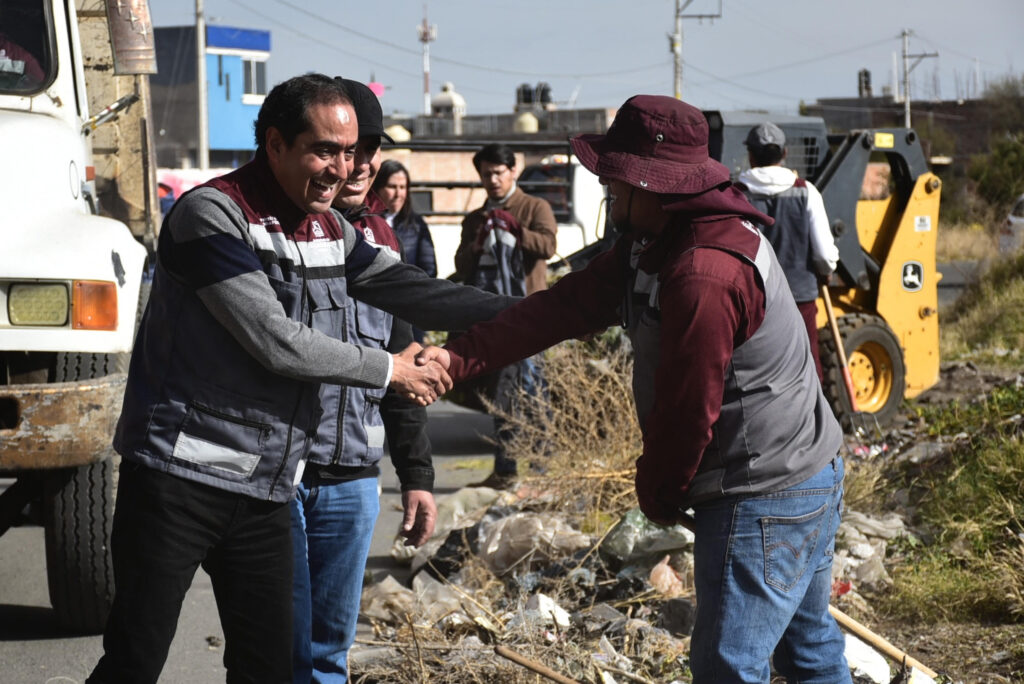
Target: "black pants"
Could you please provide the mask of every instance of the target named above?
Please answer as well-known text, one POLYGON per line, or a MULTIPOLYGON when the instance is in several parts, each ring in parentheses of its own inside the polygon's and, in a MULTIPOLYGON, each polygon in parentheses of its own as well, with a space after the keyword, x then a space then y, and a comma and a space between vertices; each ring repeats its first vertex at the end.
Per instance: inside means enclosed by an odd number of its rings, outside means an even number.
POLYGON ((290 538, 290 513, 288 505, 263 501, 192 482, 136 464, 122 464, 112 537, 116 594, 104 635, 104 654, 87 682, 91 684, 110 683, 152 684, 158 680, 174 635, 183 599, 200 564, 210 576, 226 641, 224 659, 228 683, 291 683, 292 605, 292 548, 290 538))

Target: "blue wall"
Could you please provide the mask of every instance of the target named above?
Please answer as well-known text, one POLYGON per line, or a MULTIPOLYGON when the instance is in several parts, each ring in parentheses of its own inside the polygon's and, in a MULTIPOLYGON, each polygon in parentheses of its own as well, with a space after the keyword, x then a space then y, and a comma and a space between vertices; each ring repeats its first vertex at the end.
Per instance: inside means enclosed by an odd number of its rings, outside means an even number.
POLYGON ((255 150, 254 133, 253 124, 260 108, 258 104, 242 104, 244 82, 241 57, 232 55, 207 55, 208 106, 209 116, 209 140, 211 149, 224 150, 255 150))

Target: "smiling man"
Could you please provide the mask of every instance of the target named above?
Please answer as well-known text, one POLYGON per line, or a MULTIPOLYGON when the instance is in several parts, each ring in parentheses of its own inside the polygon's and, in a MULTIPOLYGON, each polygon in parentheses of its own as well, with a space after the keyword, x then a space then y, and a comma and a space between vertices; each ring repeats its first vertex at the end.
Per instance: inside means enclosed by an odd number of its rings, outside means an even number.
POLYGON ((418 368, 412 359, 418 344, 396 353, 348 344, 345 330, 347 293, 426 327, 457 330, 493 315, 511 300, 437 280, 372 247, 330 207, 353 170, 359 128, 350 97, 336 80, 312 73, 276 85, 262 105, 255 125, 257 152, 253 161, 184 195, 169 213, 160 234, 152 292, 135 344, 114 446, 123 459, 112 532, 116 594, 104 637, 104 654, 88 682, 156 683, 173 637, 183 598, 200 564, 210 576, 226 640, 224 662, 231 682, 292 682, 292 554, 289 507, 324 416, 323 386, 389 387, 425 405, 451 385, 440 367, 418 368))

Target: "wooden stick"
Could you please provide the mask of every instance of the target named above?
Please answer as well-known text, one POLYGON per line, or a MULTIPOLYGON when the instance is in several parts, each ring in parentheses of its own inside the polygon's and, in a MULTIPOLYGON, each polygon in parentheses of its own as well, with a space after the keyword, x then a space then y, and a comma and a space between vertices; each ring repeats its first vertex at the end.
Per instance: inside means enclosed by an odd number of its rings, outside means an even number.
POLYGON ((549 668, 541 663, 526 657, 502 645, 497 645, 494 649, 495 653, 521 666, 560 684, 581 684, 576 680, 570 679, 549 668))
POLYGON ((855 389, 852 380, 844 347, 832 306, 830 294, 827 285, 822 284, 820 288, 821 295, 824 302, 828 320, 830 327, 836 346, 841 368, 843 378, 849 399, 852 413, 856 414, 859 410, 857 404, 855 394, 855 389))
POLYGON ((854 635, 875 647, 888 657, 898 663, 917 669, 933 679, 937 678, 938 674, 889 642, 837 608, 830 605, 829 612, 840 625, 854 635))

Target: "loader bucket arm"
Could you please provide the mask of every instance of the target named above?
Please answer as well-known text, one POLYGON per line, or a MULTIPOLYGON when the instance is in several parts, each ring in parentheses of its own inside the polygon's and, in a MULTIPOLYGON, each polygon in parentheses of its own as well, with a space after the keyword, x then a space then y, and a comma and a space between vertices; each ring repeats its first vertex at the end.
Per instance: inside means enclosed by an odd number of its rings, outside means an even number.
POLYGON ((922 149, 914 131, 907 129, 875 129, 855 131, 840 137, 839 145, 826 164, 815 183, 822 195, 839 252, 838 276, 844 285, 869 294, 871 299, 877 295, 879 275, 893 235, 880 236, 882 242, 873 246, 870 253, 864 249, 857 227, 857 207, 866 170, 873 152, 885 153, 891 169, 893 186, 893 210, 901 214, 906 207, 917 178, 929 170, 922 149))

